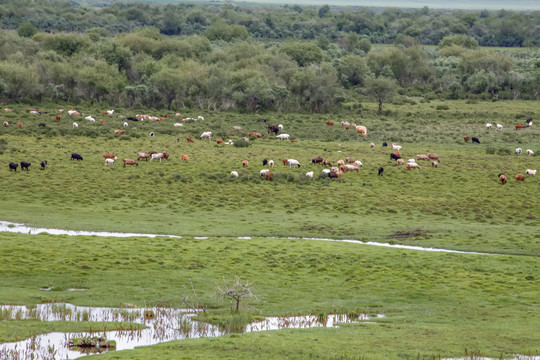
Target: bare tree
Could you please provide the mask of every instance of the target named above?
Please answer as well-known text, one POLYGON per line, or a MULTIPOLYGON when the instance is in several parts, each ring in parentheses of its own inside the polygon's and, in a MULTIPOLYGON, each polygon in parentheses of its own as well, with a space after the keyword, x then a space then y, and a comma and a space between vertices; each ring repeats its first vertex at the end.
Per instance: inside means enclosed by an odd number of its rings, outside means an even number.
POLYGON ((220 287, 217 287, 217 294, 218 298, 222 299, 229 298, 237 302, 235 308, 237 312, 239 309, 240 301, 243 299, 252 299, 258 300, 257 296, 253 294, 251 287, 254 284, 247 281, 243 282, 237 275, 231 285, 223 278, 224 285, 220 287))

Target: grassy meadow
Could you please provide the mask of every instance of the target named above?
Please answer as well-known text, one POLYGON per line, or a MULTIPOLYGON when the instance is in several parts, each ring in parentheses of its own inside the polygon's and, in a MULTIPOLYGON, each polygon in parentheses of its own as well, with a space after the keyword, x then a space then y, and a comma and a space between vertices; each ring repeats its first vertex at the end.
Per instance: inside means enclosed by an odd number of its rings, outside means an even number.
MULTIPOLYGON (((117 109, 113 116, 100 114, 107 108, 94 105, 81 106, 82 117, 61 116, 60 122, 54 119, 62 105, 44 104, 41 116, 29 114, 29 105, 11 104, 12 111, 0 115, 10 126, 0 128, 0 219, 41 227, 182 235, 182 239, 137 237, 124 239, 0 233, 2 254, 0 303, 32 305, 39 302, 65 301, 80 305, 112 306, 151 305, 184 292, 190 278, 213 314, 228 314, 230 305, 214 298, 215 287, 224 279, 239 275, 253 282, 259 299, 251 313, 268 316, 356 310, 387 315, 373 324, 353 324, 331 329, 290 330, 232 335, 214 339, 195 339, 97 356, 109 359, 223 358, 320 358, 409 359, 480 354, 495 357, 516 353, 539 354, 539 332, 540 178, 527 176, 523 183, 515 182, 514 175, 540 167, 540 156, 514 155, 517 146, 540 154, 540 129, 536 123, 540 109, 539 102, 425 102, 410 99, 385 106, 385 116, 376 115, 376 104, 364 104, 354 112, 346 110, 333 114, 250 114, 179 111, 186 117, 204 116, 204 120, 173 126, 180 119, 172 117, 159 122, 130 122, 124 135, 113 134, 124 127, 117 115, 163 115, 165 109, 117 109), (482 255, 420 252, 287 237, 351 239, 489 253, 482 255), (321 175, 322 166, 310 164, 317 155, 334 162, 350 155, 364 164, 359 173, 346 173, 337 181, 321 175), (390 159, 391 147, 381 147, 382 142, 401 144, 404 161, 419 154, 438 153, 441 161, 437 169, 420 160, 421 170, 407 170, 390 159), (216 144, 215 138, 237 141, 251 131, 266 133, 267 124, 281 124, 294 141, 252 138, 246 147, 216 144), (168 151, 171 158, 162 162, 139 160, 139 166, 122 167, 122 158, 137 159, 137 151, 168 151), (259 175, 263 158, 275 160, 273 181, 262 180, 259 175), (368 127, 367 140, 339 124, 342 120, 368 127), (8 171, 9 162, 31 161, 30 171, 8 171), (105 166, 102 153, 114 152, 119 158, 112 166, 105 166), (293 158, 301 161, 300 169, 289 169, 280 160, 293 158), (532 117, 534 126, 516 131, 513 125, 532 117), (215 133, 212 142, 198 139, 203 130, 215 133), (464 143, 464 135, 479 137, 481 144, 464 143), (82 154, 84 161, 70 161, 71 152, 82 154), (497 174, 506 173, 508 184, 499 184, 497 174), (70 287, 89 288, 84 292, 67 292, 70 287), (44 172, 39 169, 41 159, 49 162, 44 172), (97 118, 96 124, 83 119, 87 114, 97 118), (181 153, 190 156, 190 162, 180 160, 181 153), (238 179, 230 175, 232 169, 240 173, 238 179), (498 122, 504 126, 502 131, 494 129, 498 122), (314 170, 313 180, 304 173, 314 170), (39 291, 49 285, 54 291, 39 291), (487 121, 495 127, 486 131, 487 121), (383 176, 376 175, 382 165, 383 176)), ((14 341, 13 328, 24 321, 0 321, 0 341, 14 341)), ((49 323, 40 330, 30 325, 26 334, 49 330, 49 323)), ((22 329, 14 337, 26 336, 22 329)))

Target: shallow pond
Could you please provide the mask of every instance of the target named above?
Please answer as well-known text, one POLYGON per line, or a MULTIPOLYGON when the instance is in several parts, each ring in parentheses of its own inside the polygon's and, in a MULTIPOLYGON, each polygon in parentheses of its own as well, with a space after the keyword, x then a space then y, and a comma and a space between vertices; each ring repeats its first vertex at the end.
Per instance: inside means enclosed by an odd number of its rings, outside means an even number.
MULTIPOLYGON (((138 346, 147 346, 169 341, 189 338, 210 337, 215 337, 230 333, 212 325, 191 320, 195 313, 182 309, 162 308, 118 308, 86 307, 63 304, 39 304, 34 308, 28 308, 24 306, 0 306, 0 319, 38 319, 42 321, 69 321, 118 322, 123 321, 147 325, 144 329, 129 329, 118 331, 67 333, 50 333, 36 336, 22 341, 0 344, 0 359, 18 360, 27 359, 41 360, 52 359, 74 359, 87 354, 68 347, 70 339, 75 338, 99 336, 116 342, 116 351, 132 349, 138 346)), ((293 328, 332 327, 339 323, 364 322, 369 322, 370 317, 364 314, 351 318, 345 314, 331 314, 321 318, 315 315, 284 317, 267 317, 263 321, 252 323, 246 326, 243 332, 249 332, 293 328)), ((379 318, 385 316, 377 314, 379 318)))

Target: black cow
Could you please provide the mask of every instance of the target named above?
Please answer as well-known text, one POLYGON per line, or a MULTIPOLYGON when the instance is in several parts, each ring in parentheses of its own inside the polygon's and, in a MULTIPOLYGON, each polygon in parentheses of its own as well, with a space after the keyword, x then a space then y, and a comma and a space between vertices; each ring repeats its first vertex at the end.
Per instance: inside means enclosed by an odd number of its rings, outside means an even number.
POLYGON ((268 128, 268 132, 266 133, 270 134, 272 132, 276 134, 274 135, 278 135, 279 130, 280 130, 278 126, 274 125, 269 125, 268 128))
POLYGON ((16 172, 18 165, 18 164, 11 162, 10 164, 9 162, 9 167, 10 171, 13 170, 16 172))
POLYGON ((134 121, 139 121, 137 118, 133 117, 127 117, 127 120, 134 121))
POLYGON ((266 158, 262 160, 264 161, 262 162, 264 167, 266 165, 268 164, 268 160, 266 158))
POLYGON ((31 163, 23 161, 21 161, 20 164, 21 166, 21 170, 27 169, 25 170, 29 171, 29 169, 28 169, 31 164, 31 163))
POLYGON ((390 158, 393 160, 397 160, 401 158, 401 157, 393 153, 391 155, 390 153, 390 158))
POLYGON ((479 144, 480 144, 480 142, 478 138, 474 137, 471 138, 471 139, 474 144, 475 142, 479 144))
POLYGON ((338 178, 338 174, 336 172, 332 171, 331 170, 328 174, 328 177, 331 178, 336 178, 336 179, 338 178))
POLYGON ((382 145, 383 147, 387 147, 387 143, 385 142, 383 142, 382 145))
POLYGON ((39 123, 39 125, 37 126, 44 127, 47 125, 45 123, 39 123))
POLYGON ((76 153, 72 153, 71 158, 71 160, 81 160, 82 162, 83 158, 81 155, 80 155, 76 153))
POLYGON ((48 161, 44 160, 42 162, 41 160, 40 167, 41 165, 41 170, 44 170, 47 164, 47 162, 48 161))
POLYGON ((384 169, 383 167, 379 167, 378 171, 378 175, 381 176, 382 176, 384 169))

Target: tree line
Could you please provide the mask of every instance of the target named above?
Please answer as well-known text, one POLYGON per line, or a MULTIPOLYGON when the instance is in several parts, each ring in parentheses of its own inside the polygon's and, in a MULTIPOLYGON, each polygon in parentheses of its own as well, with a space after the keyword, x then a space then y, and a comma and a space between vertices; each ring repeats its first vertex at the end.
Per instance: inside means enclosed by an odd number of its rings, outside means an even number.
POLYGON ((419 33, 396 31, 396 24, 408 19, 440 20, 448 25, 460 23, 474 15, 476 24, 485 23, 491 18, 515 21, 510 28, 520 28, 522 16, 538 20, 538 14, 502 12, 492 13, 443 13, 425 9, 407 12, 396 9, 385 9, 366 18, 386 25, 376 31, 386 34, 382 45, 381 38, 364 35, 360 19, 367 14, 365 9, 335 10, 326 5, 318 9, 306 7, 241 7, 228 4, 201 6, 182 4, 115 3, 104 7, 80 7, 67 1, 28 0, 19 1, 5 0, 0 3, 0 23, 5 30, 0 35, 0 96, 5 102, 50 100, 76 103, 82 101, 103 102, 132 106, 179 108, 196 107, 214 110, 272 111, 300 111, 323 112, 357 103, 368 96, 382 103, 394 95, 425 98, 540 99, 540 52, 537 48, 485 49, 475 35, 449 32, 436 42, 438 46, 427 46, 419 33), (303 23, 317 28, 313 37, 300 35, 303 23), (258 32, 254 28, 272 28, 274 33, 258 32), (276 30, 287 36, 275 36, 276 30))

